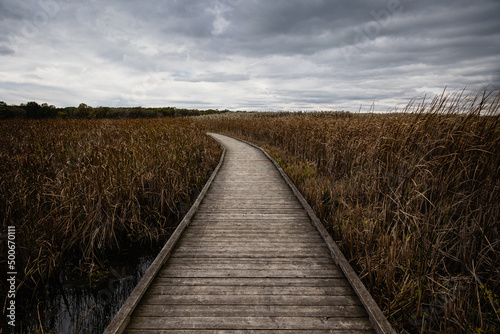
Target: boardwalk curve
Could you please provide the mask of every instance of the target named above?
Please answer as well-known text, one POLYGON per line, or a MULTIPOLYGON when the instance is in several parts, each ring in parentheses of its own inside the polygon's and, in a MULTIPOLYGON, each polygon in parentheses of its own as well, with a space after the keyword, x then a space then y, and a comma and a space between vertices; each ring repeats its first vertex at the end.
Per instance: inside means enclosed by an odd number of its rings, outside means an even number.
POLYGON ((276 163, 260 149, 239 140, 218 134, 211 134, 224 148, 224 157, 192 208, 108 327, 104 333, 276 333, 394 333, 384 316, 327 233, 300 194, 276 163))

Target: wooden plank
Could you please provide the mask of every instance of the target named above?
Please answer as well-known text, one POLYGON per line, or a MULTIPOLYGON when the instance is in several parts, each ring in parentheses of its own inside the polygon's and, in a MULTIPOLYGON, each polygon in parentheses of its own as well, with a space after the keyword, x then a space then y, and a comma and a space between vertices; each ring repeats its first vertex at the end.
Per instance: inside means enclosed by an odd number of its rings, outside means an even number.
POLYGON ((231 223, 226 225, 217 225, 213 226, 201 225, 197 225, 198 229, 187 232, 186 233, 182 240, 196 241, 199 237, 211 238, 220 240, 229 239, 238 239, 243 240, 247 239, 276 240, 286 241, 290 238, 294 240, 313 241, 319 241, 324 244, 324 243, 318 234, 313 231, 301 228, 297 228, 286 226, 274 226, 271 230, 276 233, 266 233, 266 230, 264 226, 250 226, 246 225, 235 226, 231 223))
POLYGON ((326 265, 331 265, 336 267, 330 258, 320 258, 312 257, 310 258, 266 258, 262 259, 248 258, 239 258, 235 259, 229 258, 200 259, 192 258, 170 258, 167 265, 200 265, 221 264, 225 263, 230 264, 242 264, 255 265, 270 266, 274 265, 295 266, 305 266, 309 268, 317 266, 320 267, 326 265))
POLYGON ((185 248, 196 250, 200 248, 204 248, 209 250, 213 248, 237 248, 238 250, 245 249, 243 250, 254 249, 256 247, 266 249, 274 249, 276 248, 289 250, 294 249, 316 248, 325 246, 324 244, 315 240, 311 241, 303 240, 295 240, 273 239, 269 240, 261 239, 246 239, 240 240, 236 239, 224 240, 217 240, 213 238, 205 238, 205 240, 195 239, 179 241, 178 248, 181 250, 185 248))
POLYGON ((359 298, 352 296, 301 296, 287 295, 283 296, 265 295, 181 295, 154 295, 146 294, 143 299, 143 304, 148 305, 213 305, 272 305, 276 306, 281 305, 304 306, 348 306, 361 305, 359 298))
POLYGON ((224 317, 191 317, 187 318, 181 317, 134 317, 130 324, 131 329, 219 329, 284 329, 288 328, 305 330, 314 329, 347 330, 368 330, 372 328, 371 323, 365 318, 330 318, 326 317, 322 318, 318 317, 232 317, 228 318, 224 317))
POLYGON ((158 284, 173 285, 196 286, 200 285, 223 286, 284 286, 297 285, 305 287, 311 286, 314 287, 325 287, 350 286, 344 276, 340 276, 336 278, 318 278, 308 277, 304 278, 290 277, 277 277, 273 278, 263 277, 224 277, 220 278, 210 277, 189 277, 185 278, 171 277, 163 277, 159 276, 154 282, 158 284))
POLYGON ((214 258, 309 258, 313 256, 328 258, 330 256, 326 250, 316 252, 313 250, 307 252, 300 250, 295 251, 283 249, 277 250, 276 248, 274 253, 270 253, 269 251, 241 250, 236 253, 233 249, 230 253, 228 249, 224 249, 205 251, 202 249, 194 251, 192 250, 186 249, 182 251, 178 250, 170 257, 181 258, 181 257, 214 258))
POLYGON ((222 236, 226 234, 228 235, 236 233, 242 233, 242 235, 249 234, 261 235, 262 236, 267 235, 271 236, 275 235, 278 237, 300 233, 304 233, 308 235, 314 235, 319 236, 313 231, 300 223, 298 224, 294 222, 290 223, 279 223, 281 222, 270 223, 266 225, 255 222, 211 222, 197 221, 192 223, 197 227, 185 232, 194 235, 200 235, 205 233, 210 234, 214 234, 218 233, 222 236))
POLYGON ((307 229, 302 226, 296 226, 296 224, 269 224, 267 230, 265 225, 257 224, 224 223, 224 222, 211 224, 207 223, 197 222, 196 229, 192 229, 186 233, 186 239, 195 239, 201 236, 208 236, 212 235, 215 239, 219 237, 226 238, 232 237, 236 239, 239 235, 242 238, 259 237, 271 240, 274 239, 299 238, 297 234, 302 235, 307 239, 322 240, 319 235, 310 229, 307 229))
POLYGON ((294 330, 279 329, 273 330, 267 330, 263 331, 258 329, 252 330, 202 330, 198 329, 192 330, 182 330, 176 329, 172 330, 150 329, 141 329, 137 330, 133 329, 129 329, 124 333, 131 334, 269 334, 338 334, 373 334, 376 332, 373 330, 328 330, 330 329, 322 330, 308 330, 305 333, 302 329, 294 330))
POLYGON ((326 270, 321 269, 317 270, 311 269, 285 269, 281 270, 253 269, 214 269, 210 270, 198 269, 194 269, 187 271, 183 269, 175 270, 174 268, 169 270, 164 270, 158 273, 158 277, 210 277, 214 278, 219 277, 298 277, 325 278, 344 277, 343 273, 339 270, 326 270))
POLYGON ((259 194, 239 193, 221 192, 216 193, 212 193, 207 195, 207 200, 220 200, 224 201, 227 200, 256 201, 268 200, 273 201, 283 200, 288 201, 293 201, 297 199, 294 196, 288 193, 278 194, 273 194, 265 196, 259 194))
POLYGON ((301 246, 303 247, 317 244, 322 245, 322 242, 314 237, 299 238, 300 234, 295 234, 295 237, 285 238, 274 237, 276 238, 257 236, 259 235, 250 235, 247 237, 237 238, 232 235, 217 238, 212 235, 201 235, 195 236, 191 235, 192 238, 186 239, 179 242, 179 246, 192 247, 200 247, 204 246, 213 247, 223 247, 227 245, 236 246, 242 246, 250 244, 254 247, 277 246, 289 247, 294 246, 301 246))
POLYGON ((291 234, 288 238, 283 236, 269 237, 257 234, 248 233, 240 238, 239 238, 233 234, 229 234, 223 235, 218 238, 212 234, 206 233, 208 234, 190 234, 189 237, 184 239, 178 244, 183 245, 188 245, 192 246, 209 244, 216 245, 225 245, 229 244, 234 245, 247 244, 252 243, 254 247, 261 243, 271 244, 274 245, 279 244, 284 246, 291 243, 299 245, 302 244, 322 244, 322 240, 318 240, 316 236, 304 236, 304 238, 300 238, 301 234, 299 233, 291 234))
POLYGON ((309 244, 299 245, 293 244, 261 245, 253 246, 251 242, 239 245, 235 244, 216 245, 214 246, 209 245, 193 246, 186 247, 188 246, 179 245, 176 249, 177 252, 184 253, 198 253, 202 252, 211 253, 218 253, 222 252, 227 253, 232 253, 236 254, 256 251, 257 248, 259 252, 263 252, 270 255, 266 257, 271 257, 278 254, 289 253, 298 253, 304 255, 308 254, 311 257, 322 252, 327 252, 326 247, 322 244, 309 244))
POLYGON ((314 234, 314 231, 311 231, 310 227, 303 223, 291 222, 270 222, 266 224, 256 221, 210 221, 197 220, 191 223, 197 227, 187 232, 195 234, 207 231, 222 232, 226 231, 230 233, 234 230, 243 232, 247 231, 249 232, 273 235, 274 233, 282 235, 300 232, 300 233, 305 232, 314 234), (265 232, 269 231, 269 233, 265 232))
POLYGON ((168 305, 155 305, 155 308, 148 305, 142 305, 137 308, 136 315, 144 317, 153 317, 157 316, 170 317, 191 317, 195 316, 202 317, 265 317, 271 315, 275 317, 297 317, 301 316, 332 317, 358 318, 367 316, 366 310, 361 306, 294 306, 282 305, 278 306, 266 305, 217 305, 217 308, 212 305, 177 305, 173 308, 168 305))
MULTIPOLYGON (((257 261, 252 263, 246 262, 239 262, 229 259, 234 261, 227 261, 227 259, 217 259, 217 261, 209 261, 214 259, 209 259, 190 261, 192 259, 182 258, 183 261, 169 262, 165 267, 167 271, 171 269, 176 270, 184 269, 189 270, 202 270, 214 269, 223 270, 227 269, 242 270, 289 270, 303 269, 314 270, 337 270, 337 267, 332 263, 313 263, 305 265, 301 263, 299 264, 283 262, 257 261)), ((175 260, 179 260, 179 258, 175 258, 175 260)))
POLYGON ((250 214, 240 213, 199 213, 196 218, 198 219, 211 220, 209 219, 226 220, 239 220, 243 219, 248 220, 294 220, 298 219, 302 221, 308 218, 306 214, 302 212, 294 213, 260 213, 255 213, 250 214))
POLYGON ((327 251, 314 248, 297 250, 289 250, 284 248, 278 249, 257 250, 249 249, 238 249, 226 247, 227 248, 213 249, 209 250, 197 249, 198 250, 189 249, 177 250, 176 253, 170 256, 177 257, 187 257, 210 258, 222 257, 231 258, 285 258, 308 258, 314 256, 315 254, 320 257, 328 257, 329 255, 327 251))
POLYGON ((236 199, 231 197, 223 198, 217 197, 217 194, 206 194, 205 201, 201 204, 205 206, 212 205, 234 205, 238 203, 242 205, 273 205, 277 204, 290 205, 295 205, 298 203, 300 204, 296 197, 292 196, 280 197, 275 197, 263 198, 259 196, 254 196, 255 198, 251 200, 247 198, 240 198, 236 199))
POLYGON ((210 215, 206 214, 201 214, 194 218, 196 220, 202 220, 205 222, 260 222, 276 223, 277 222, 293 223, 297 222, 302 223, 309 223, 308 217, 298 216, 283 215, 280 217, 276 217, 263 215, 259 216, 246 216, 242 215, 238 216, 232 215, 218 216, 214 214, 210 215))
POLYGON ((253 215, 257 214, 264 215, 289 215, 293 217, 297 215, 305 216, 300 213, 298 213, 296 208, 241 208, 235 206, 230 208, 220 209, 208 208, 198 209, 197 214, 201 216, 205 215, 211 215, 215 214, 220 215, 253 215))
POLYGON ((297 229, 284 232, 282 228, 276 228, 271 230, 276 232, 271 234, 269 237, 263 228, 239 227, 241 228, 228 227, 227 229, 221 228, 212 228, 201 226, 199 226, 199 230, 190 232, 186 234, 186 240, 190 239, 195 240, 199 238, 205 238, 206 241, 210 238, 221 240, 226 240, 230 241, 231 239, 248 240, 254 240, 258 239, 265 240, 285 240, 289 238, 293 240, 301 240, 300 237, 304 236, 303 240, 318 241, 318 236, 306 230, 297 229), (238 238, 237 234, 240 234, 240 239, 238 238))
POLYGON ((240 201, 229 198, 227 199, 214 199, 209 202, 207 201, 200 205, 200 209, 210 208, 225 209, 237 206, 237 207, 242 208, 261 208, 278 207, 298 209, 301 210, 302 208, 299 201, 289 201, 282 199, 275 198, 267 200, 263 199, 259 201, 250 201, 240 200, 240 201))
POLYGON ((326 296, 350 296, 354 295, 354 291, 349 287, 331 287, 327 288, 319 287, 299 287, 295 286, 281 287, 255 286, 174 286, 158 285, 152 284, 149 290, 149 294, 162 295, 296 295, 311 296, 315 295, 326 296))
POLYGON ((225 239, 237 238, 240 235, 241 240, 255 238, 263 238, 271 240, 271 239, 297 238, 303 236, 307 239, 312 239, 316 240, 319 236, 308 229, 290 227, 284 226, 286 227, 271 227, 266 230, 264 227, 260 226, 255 227, 243 225, 235 226, 231 224, 229 225, 219 225, 211 227, 204 225, 197 225, 198 229, 186 232, 186 236, 190 238, 211 237, 225 239), (270 233, 265 233, 270 231, 270 233))
POLYGON ((306 253, 302 251, 283 251, 279 253, 271 254, 265 251, 252 251, 252 250, 229 253, 225 250, 221 250, 215 251, 211 251, 209 252, 201 250, 193 252, 185 251, 178 251, 171 255, 171 257, 180 258, 184 258, 188 257, 195 258, 195 257, 200 258, 309 258, 313 256, 328 258, 329 254, 325 250, 320 253, 316 253, 313 251, 306 253))
POLYGON ((308 231, 314 233, 310 228, 307 228, 309 222, 304 222, 304 220, 285 220, 281 221, 257 220, 207 220, 197 219, 192 222, 198 227, 191 232, 196 233, 200 229, 210 229, 237 228, 244 227, 250 229, 255 228, 256 230, 260 229, 264 229, 267 227, 272 231, 277 230, 281 230, 280 234, 281 233, 285 233, 289 230, 292 231, 295 229, 299 229, 308 231))

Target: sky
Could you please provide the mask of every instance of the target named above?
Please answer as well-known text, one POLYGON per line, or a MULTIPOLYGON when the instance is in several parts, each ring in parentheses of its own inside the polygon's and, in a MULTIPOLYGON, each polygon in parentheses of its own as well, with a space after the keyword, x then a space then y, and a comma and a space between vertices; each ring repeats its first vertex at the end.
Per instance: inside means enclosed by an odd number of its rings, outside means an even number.
POLYGON ((278 110, 307 110, 386 111, 404 107, 411 99, 438 94, 444 91, 494 89, 500 89, 500 0, 162 0, 0 0, 0 101, 17 104, 33 101, 62 107, 80 105, 120 107, 132 106, 269 111, 278 110))

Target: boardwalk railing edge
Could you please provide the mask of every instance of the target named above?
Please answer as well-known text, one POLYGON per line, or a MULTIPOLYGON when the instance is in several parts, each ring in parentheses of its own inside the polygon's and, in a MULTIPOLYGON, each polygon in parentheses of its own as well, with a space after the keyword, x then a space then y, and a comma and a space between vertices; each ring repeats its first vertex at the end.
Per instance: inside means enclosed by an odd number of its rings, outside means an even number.
POLYGON ((221 134, 235 139, 250 145, 261 151, 274 165, 278 170, 301 204, 305 209, 313 224, 318 231, 325 242, 335 262, 341 269, 368 313, 370 321, 378 334, 397 334, 394 330, 380 308, 364 285, 324 226, 316 215, 314 211, 288 176, 279 165, 263 148, 239 138, 225 134, 221 134))
POLYGON ((218 172, 224 160, 226 154, 226 150, 221 144, 223 151, 220 160, 204 187, 191 207, 157 256, 125 302, 113 318, 103 333, 104 334, 122 334, 130 320, 130 316, 147 290, 161 268, 167 261, 173 249, 182 235, 184 231, 189 225, 192 218, 198 209, 209 188, 218 172))

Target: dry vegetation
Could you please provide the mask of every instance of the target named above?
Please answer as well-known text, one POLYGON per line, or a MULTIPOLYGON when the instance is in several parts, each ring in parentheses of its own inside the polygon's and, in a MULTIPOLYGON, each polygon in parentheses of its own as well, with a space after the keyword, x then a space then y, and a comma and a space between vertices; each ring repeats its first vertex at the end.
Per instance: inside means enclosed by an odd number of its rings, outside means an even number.
POLYGON ((466 96, 459 93, 439 96, 428 103, 412 101, 406 108, 404 114, 361 116, 345 114, 291 114, 278 117, 250 114, 229 114, 204 118, 209 129, 228 133, 256 143, 266 148, 290 176, 320 217, 396 329, 416 333, 498 333, 500 329, 500 242, 499 234, 500 196, 500 95, 484 94, 466 96))
POLYGON ((0 122, 0 220, 5 232, 7 225, 16 225, 18 250, 17 256, 18 278, 25 280, 22 284, 35 287, 68 259, 78 259, 77 265, 91 275, 99 267, 99 263, 107 254, 124 246, 151 243, 165 237, 190 204, 190 200, 203 185, 220 158, 221 148, 204 133, 197 123, 186 119, 162 119, 158 120, 9 120, 0 122))

